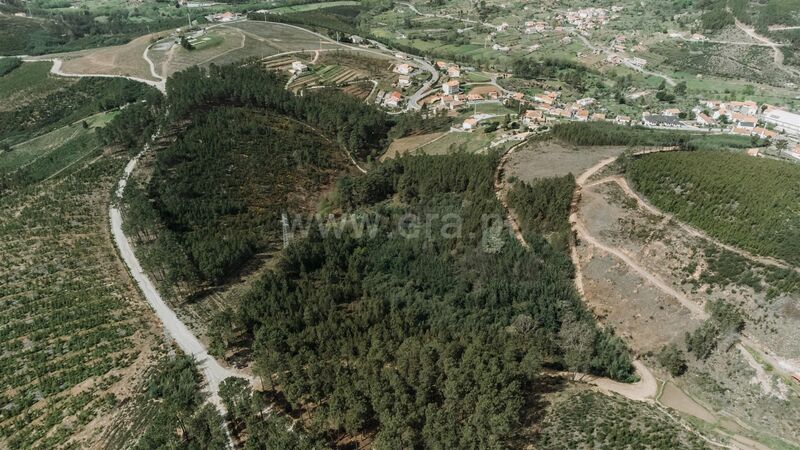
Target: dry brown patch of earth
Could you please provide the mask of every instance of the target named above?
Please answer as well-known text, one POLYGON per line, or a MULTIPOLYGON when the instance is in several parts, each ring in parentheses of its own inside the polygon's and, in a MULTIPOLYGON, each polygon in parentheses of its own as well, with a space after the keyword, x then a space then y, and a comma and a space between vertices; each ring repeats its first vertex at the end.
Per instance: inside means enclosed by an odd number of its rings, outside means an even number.
POLYGON ((413 151, 438 139, 447 133, 445 132, 435 132, 437 133, 432 133, 409 136, 402 138, 393 140, 385 153, 381 156, 380 160, 383 161, 387 159, 391 159, 413 151))
POLYGON ((578 147, 556 141, 532 141, 518 148, 510 158, 506 167, 506 177, 515 177, 522 181, 529 182, 538 178, 561 176, 571 173, 577 176, 601 160, 612 156, 616 157, 624 151, 624 147, 578 147))
POLYGON ((67 73, 82 74, 96 74, 130 76, 155 81, 160 81, 151 75, 149 66, 143 57, 145 49, 150 45, 155 34, 151 34, 137 38, 126 44, 119 46, 108 47, 95 50, 77 58, 65 59, 62 66, 62 70, 67 73))
MULTIPOLYGON (((752 345, 757 342, 784 358, 798 358, 797 345, 788 343, 784 335, 795 336, 800 323, 787 309, 787 298, 797 298, 789 293, 768 301, 764 291, 756 292, 752 288, 733 281, 711 285, 698 285, 703 273, 714 267, 704 249, 715 244, 685 230, 679 223, 641 205, 617 184, 589 182, 582 190, 576 218, 584 230, 595 242, 580 242, 577 251, 587 301, 604 323, 613 326, 632 348, 640 352, 658 352, 663 344, 672 342, 685 349, 684 334, 695 329, 705 317, 689 313, 707 301, 720 299, 740 307, 748 319, 741 345, 752 345), (596 244, 615 251, 610 253, 596 244)), ((739 447, 759 447, 742 443, 749 439, 768 443, 796 441, 800 438, 796 425, 800 420, 799 388, 786 394, 790 381, 771 367, 760 344, 753 351, 753 358, 737 347, 737 335, 721 336, 716 350, 705 360, 697 360, 689 353, 689 371, 666 388, 663 402, 684 413, 712 423, 721 433, 737 438, 739 447), (719 419, 734 416, 738 421, 719 419)), ((653 359, 648 363, 662 379, 672 379, 653 359)))

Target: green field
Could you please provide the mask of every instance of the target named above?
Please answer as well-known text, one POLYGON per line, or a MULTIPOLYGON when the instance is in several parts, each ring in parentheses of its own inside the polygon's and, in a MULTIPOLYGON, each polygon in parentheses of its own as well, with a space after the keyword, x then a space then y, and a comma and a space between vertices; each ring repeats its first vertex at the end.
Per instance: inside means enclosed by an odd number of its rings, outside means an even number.
POLYGON ((33 62, 24 64, 18 68, 0 78, 0 97, 2 104, 0 111, 12 109, 16 106, 30 102, 32 99, 44 96, 60 88, 73 84, 76 80, 50 75, 51 62, 33 62))
POLYGON ((271 13, 294 13, 311 11, 336 7, 341 6, 354 6, 362 4, 358 1, 346 0, 338 0, 340 1, 335 1, 316 3, 312 3, 289 6, 284 6, 267 10, 271 13))

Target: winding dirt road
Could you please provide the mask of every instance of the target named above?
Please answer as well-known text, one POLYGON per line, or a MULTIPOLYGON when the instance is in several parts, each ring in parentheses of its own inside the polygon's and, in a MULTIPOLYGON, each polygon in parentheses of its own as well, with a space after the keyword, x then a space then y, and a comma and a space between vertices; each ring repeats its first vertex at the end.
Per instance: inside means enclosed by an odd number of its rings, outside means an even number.
POLYGON ((639 206, 654 215, 662 217, 666 220, 672 220, 689 235, 702 239, 726 250, 737 254, 753 262, 763 265, 784 269, 788 269, 796 271, 800 274, 800 268, 792 266, 786 262, 776 258, 756 255, 737 247, 726 244, 710 236, 702 231, 674 218, 672 214, 666 213, 651 204, 635 191, 630 186, 626 179, 618 175, 614 175, 597 181, 586 186, 591 187, 610 182, 616 183, 628 196, 636 200, 639 206))
POLYGON ((172 309, 166 304, 153 283, 143 269, 133 250, 129 240, 125 235, 122 228, 123 220, 117 204, 122 200, 127 181, 147 147, 144 151, 129 161, 119 182, 114 197, 115 201, 110 207, 109 212, 112 235, 119 250, 120 255, 146 299, 161 321, 165 329, 183 352, 194 357, 203 371, 207 382, 207 389, 211 396, 211 402, 218 406, 222 407, 219 396, 219 384, 228 377, 236 377, 248 380, 253 386, 256 382, 255 378, 236 370, 230 369, 222 366, 209 354, 207 349, 184 323, 180 320, 172 309))

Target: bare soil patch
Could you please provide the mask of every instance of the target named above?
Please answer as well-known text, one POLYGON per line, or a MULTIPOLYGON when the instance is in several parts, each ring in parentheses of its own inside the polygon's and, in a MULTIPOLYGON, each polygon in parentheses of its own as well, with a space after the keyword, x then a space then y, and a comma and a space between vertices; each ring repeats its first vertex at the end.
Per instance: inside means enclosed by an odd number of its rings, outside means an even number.
POLYGON ((380 157, 381 161, 394 158, 417 149, 439 138, 445 134, 445 131, 411 136, 393 140, 385 153, 380 157))
POLYGON ((532 142, 519 148, 510 158, 506 167, 506 177, 515 177, 522 181, 528 182, 538 178, 546 177, 563 176, 571 173, 577 176, 601 160, 613 156, 618 156, 624 151, 624 147, 577 147, 555 141, 546 141, 544 142, 532 142))
POLYGON ((102 48, 73 59, 68 59, 63 62, 62 69, 65 73, 86 74, 100 74, 129 76, 157 81, 150 72, 149 67, 143 56, 145 49, 150 45, 153 35, 146 35, 135 39, 125 45, 102 48))

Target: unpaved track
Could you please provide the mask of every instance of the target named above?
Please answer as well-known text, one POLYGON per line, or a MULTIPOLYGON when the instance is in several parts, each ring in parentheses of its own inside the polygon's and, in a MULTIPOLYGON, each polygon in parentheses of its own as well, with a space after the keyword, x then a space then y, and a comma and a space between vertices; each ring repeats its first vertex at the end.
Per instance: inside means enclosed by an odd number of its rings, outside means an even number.
MULTIPOLYGON (((705 240, 717 246, 729 251, 737 254, 753 262, 764 265, 785 269, 790 269, 800 273, 800 268, 792 266, 786 262, 775 258, 763 256, 755 255, 745 250, 721 242, 702 231, 693 227, 688 224, 675 219, 674 221, 679 227, 692 236, 705 240)), ((635 191, 630 186, 626 179, 620 175, 615 175, 596 181, 586 187, 592 187, 604 183, 613 182, 619 185, 628 196, 636 200, 640 207, 655 215, 663 217, 666 220, 673 220, 674 216, 668 213, 662 211, 647 201, 635 191)))
POLYGON ((508 160, 517 148, 526 143, 526 141, 522 141, 509 149, 502 157, 497 167, 495 174, 495 190, 496 196, 506 212, 507 219, 512 228, 516 240, 525 248, 529 248, 528 244, 525 240, 518 221, 516 217, 508 205, 507 200, 507 195, 510 188, 504 177, 504 168, 508 160))
MULTIPOLYGON (((654 402, 658 389, 658 384, 653 374, 642 362, 637 360, 633 364, 640 379, 637 383, 623 383, 607 378, 578 373, 568 373, 577 379, 596 386, 603 391, 616 393, 632 400, 654 402)), ((503 167, 513 151, 526 142, 525 141, 511 148, 501 159, 496 173, 495 186, 496 194, 504 209, 514 232, 515 237, 524 247, 528 248, 528 244, 524 240, 518 223, 507 204, 506 199, 507 186, 503 178, 503 167)), ((578 188, 594 173, 615 160, 617 158, 609 158, 597 164, 577 178, 578 188)), ((581 282, 576 280, 579 291, 582 295, 583 290, 581 282)))
MULTIPOLYGON (((570 218, 573 228, 582 239, 596 247, 622 260, 626 265, 663 292, 673 297, 699 319, 707 319, 709 316, 702 306, 691 300, 684 294, 678 291, 655 275, 649 272, 631 257, 621 250, 602 243, 588 232, 577 213, 577 203, 575 203, 570 218)), ((787 359, 777 355, 747 333, 743 333, 740 337, 741 343, 756 351, 762 359, 771 365, 784 376, 792 376, 800 373, 800 362, 787 359)), ((615 158, 608 158, 589 169, 577 178, 576 198, 579 198, 582 188, 586 187, 586 181, 594 174, 615 160, 615 158)), ((623 191, 634 198, 645 209, 652 213, 661 216, 665 215, 656 208, 644 201, 625 182, 626 190, 623 186, 623 191)), ((743 252, 742 250, 732 247, 733 251, 743 252)), ((702 237, 700 230, 695 230, 698 235, 702 237)), ((709 242, 717 242, 709 238, 709 242)), ((678 224, 685 225, 680 222, 676 220, 678 224)), ((576 265, 580 261, 573 261, 576 265)), ((591 185, 601 184, 598 182, 591 185)))
POLYGON ((32 60, 25 59, 22 61, 52 61, 53 63, 50 72, 55 75, 67 77, 75 77, 80 78, 89 77, 112 78, 123 78, 147 84, 156 88, 163 93, 165 90, 165 82, 163 79, 160 81, 149 80, 137 77, 129 76, 105 74, 84 74, 66 73, 62 71, 63 60, 59 58, 55 58, 53 59, 30 59, 32 60))
POLYGON ((119 182, 115 195, 115 200, 112 204, 109 211, 112 235, 122 258, 140 289, 148 302, 163 323, 165 329, 183 352, 194 357, 198 362, 203 371, 208 384, 207 389, 211 395, 211 400, 216 406, 221 406, 219 395, 219 383, 229 377, 235 377, 247 379, 252 385, 256 382, 254 378, 239 371, 223 367, 210 355, 205 347, 186 325, 180 320, 172 309, 166 304, 153 283, 142 268, 122 227, 123 221, 117 203, 122 200, 127 180, 135 168, 143 152, 129 161, 119 182))
POLYGON ((800 76, 800 73, 796 70, 790 67, 784 65, 784 55, 780 47, 783 45, 774 42, 768 38, 757 33, 755 29, 744 24, 737 19, 735 19, 735 23, 738 28, 743 31, 752 38, 773 49, 773 58, 776 65, 784 72, 792 76, 800 76))

